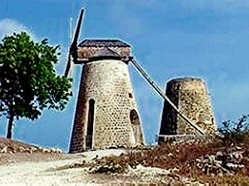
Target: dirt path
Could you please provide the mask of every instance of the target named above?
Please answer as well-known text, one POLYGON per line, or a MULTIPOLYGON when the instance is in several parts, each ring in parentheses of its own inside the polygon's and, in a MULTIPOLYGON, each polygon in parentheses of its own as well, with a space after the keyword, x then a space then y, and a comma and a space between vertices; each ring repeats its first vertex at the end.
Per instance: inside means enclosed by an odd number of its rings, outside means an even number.
POLYGON ((11 165, 6 165, 0 166, 0 184, 4 184, 8 185, 12 184, 29 185, 64 185, 64 184, 81 182, 85 179, 83 174, 84 170, 80 168, 76 169, 69 169, 60 171, 56 171, 56 168, 77 162, 78 161, 72 160, 56 160, 58 161, 42 162, 31 162, 19 163, 11 165))
POLYGON ((84 160, 85 161, 91 161, 97 154, 98 157, 107 156, 111 154, 119 155, 125 151, 123 150, 102 150, 98 151, 93 151, 82 153, 83 154, 71 155, 66 154, 64 155, 57 155, 41 154, 25 155, 22 153, 9 155, 5 155, 6 160, 11 160, 4 164, 0 165, 0 185, 89 185, 102 184, 100 185, 108 184, 107 180, 111 183, 116 180, 109 179, 104 176, 98 178, 96 175, 88 174, 86 168, 72 168, 74 169, 66 168, 68 169, 62 168, 72 165, 76 163, 80 163, 84 160))
POLYGON ((113 169, 113 166, 119 166, 117 165, 98 165, 97 161, 104 157, 109 157, 113 155, 118 156, 129 151, 124 149, 110 149, 84 152, 79 154, 71 154, 61 153, 61 149, 47 148, 42 148, 35 145, 32 145, 17 141, 6 139, 0 137, 0 186, 3 185, 9 186, 10 185, 28 185, 32 186, 35 185, 48 186, 71 185, 75 186, 80 185, 138 185, 147 185, 150 183, 182 183, 177 176, 176 182, 169 171, 151 167, 144 167, 140 164, 134 168, 128 166, 126 171, 122 173, 113 172, 113 173, 108 172, 98 173, 89 173, 89 167, 91 170, 105 169, 104 166, 109 166, 107 169, 113 169), (80 165, 83 161, 90 163, 89 166, 84 168, 80 165))

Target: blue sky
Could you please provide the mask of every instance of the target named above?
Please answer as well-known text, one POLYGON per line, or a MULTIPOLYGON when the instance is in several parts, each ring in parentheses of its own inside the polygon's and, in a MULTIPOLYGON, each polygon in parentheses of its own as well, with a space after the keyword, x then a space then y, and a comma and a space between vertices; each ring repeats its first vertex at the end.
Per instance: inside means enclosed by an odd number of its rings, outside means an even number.
MULTIPOLYGON (((72 16, 75 22, 82 5, 86 8, 86 12, 80 41, 85 37, 92 38, 119 38, 128 42, 133 46, 133 54, 156 82, 164 89, 166 82, 173 78, 189 76, 203 78, 207 84, 213 104, 216 119, 218 124, 225 120, 236 120, 243 114, 248 114, 249 96, 249 62, 249 0, 176 0, 172 1, 166 0, 76 0, 0 0, 0 38, 7 34, 24 30, 30 33, 37 42, 47 37, 51 44, 60 44, 62 53, 57 69, 59 74, 63 72, 69 43, 69 20, 72 16)), ((81 66, 77 66, 75 70, 74 87, 74 95, 63 112, 49 111, 44 111, 40 119, 33 122, 24 119, 17 121, 14 130, 14 138, 44 146, 55 146, 67 150, 71 133, 72 121, 74 117, 75 99, 77 93, 81 66)), ((147 143, 153 143, 159 128, 163 101, 145 82, 131 65, 129 67, 147 143)), ((0 135, 4 137, 6 129, 6 119, 0 118, 0 135)))

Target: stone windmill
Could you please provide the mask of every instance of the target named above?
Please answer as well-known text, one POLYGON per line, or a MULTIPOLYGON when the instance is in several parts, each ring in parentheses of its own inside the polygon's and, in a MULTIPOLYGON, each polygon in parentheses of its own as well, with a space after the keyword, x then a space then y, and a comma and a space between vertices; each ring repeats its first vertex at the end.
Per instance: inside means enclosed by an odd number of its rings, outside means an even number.
MULTIPOLYGON (((205 132, 211 134, 215 132, 217 128, 213 111, 211 102, 208 93, 207 87, 203 79, 191 77, 183 77, 181 78, 175 78, 170 80, 167 84, 165 93, 179 109, 183 113, 193 122, 205 132)), ((195 137, 196 130, 189 126, 185 125, 185 124, 167 101, 165 101, 163 107, 161 125, 158 140, 159 144, 166 142, 164 141, 190 139, 195 137)))
POLYGON ((68 60, 64 76, 68 77, 72 68, 75 64, 83 65, 82 75, 80 85, 78 99, 76 108, 69 152, 74 153, 83 151, 87 149, 96 149, 121 146, 128 147, 132 147, 144 144, 144 138, 136 103, 129 75, 128 68, 129 61, 133 64, 138 71, 159 95, 178 113, 180 117, 200 135, 206 134, 200 127, 192 122, 182 113, 178 109, 174 104, 155 83, 148 75, 131 54, 131 46, 123 41, 110 39, 85 39, 78 46, 77 42, 79 34, 84 11, 83 8, 80 13, 78 21, 69 51, 68 60))
POLYGON ((85 39, 77 46, 77 40, 79 35, 83 14, 83 9, 80 14, 74 37, 70 48, 68 62, 65 73, 65 77, 70 74, 70 70, 73 64, 79 64, 83 65, 82 73, 77 104, 75 114, 74 124, 72 132, 70 147, 69 151, 73 153, 76 152, 81 152, 87 149, 95 149, 106 148, 116 146, 132 147, 134 146, 143 145, 144 141, 143 134, 136 103, 132 87, 128 70, 128 64, 131 54, 131 46, 128 44, 120 40, 106 39, 85 39))

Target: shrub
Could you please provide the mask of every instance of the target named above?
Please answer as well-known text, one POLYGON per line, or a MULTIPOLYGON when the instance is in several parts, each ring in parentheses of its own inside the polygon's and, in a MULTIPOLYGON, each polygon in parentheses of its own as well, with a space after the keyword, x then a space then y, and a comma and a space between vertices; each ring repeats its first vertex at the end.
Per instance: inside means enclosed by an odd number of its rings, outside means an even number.
POLYGON ((242 117, 237 120, 239 121, 230 121, 230 120, 222 122, 222 127, 217 130, 223 135, 222 140, 226 145, 237 144, 243 143, 249 140, 249 124, 247 120, 248 120, 249 115, 243 115, 242 117))

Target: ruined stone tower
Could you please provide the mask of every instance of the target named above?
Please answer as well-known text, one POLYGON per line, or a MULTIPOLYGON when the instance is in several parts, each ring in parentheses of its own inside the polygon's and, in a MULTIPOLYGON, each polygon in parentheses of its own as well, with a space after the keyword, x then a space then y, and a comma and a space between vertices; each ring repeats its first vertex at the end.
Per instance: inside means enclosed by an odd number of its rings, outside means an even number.
MULTIPOLYGON (((167 83, 166 94, 170 99, 178 108, 181 112, 185 114, 189 119, 202 129, 205 133, 215 132, 216 128, 215 120, 210 99, 207 90, 205 83, 202 79, 196 78, 186 77, 188 78, 181 78, 173 79, 167 83)), ((159 135, 164 135, 187 134, 194 134, 197 132, 182 120, 171 106, 166 101, 163 108, 161 124, 160 133, 159 135)), ((159 140, 160 143, 160 137, 159 140)))
POLYGON ((132 87, 128 70, 128 64, 127 60, 130 56, 130 46, 122 41, 118 40, 85 40, 79 44, 77 52, 79 58, 78 63, 84 63, 82 74, 76 110, 69 152, 74 153, 83 151, 87 149, 95 149, 106 148, 114 146, 123 146, 130 147, 144 144, 143 134, 134 94, 132 87))

